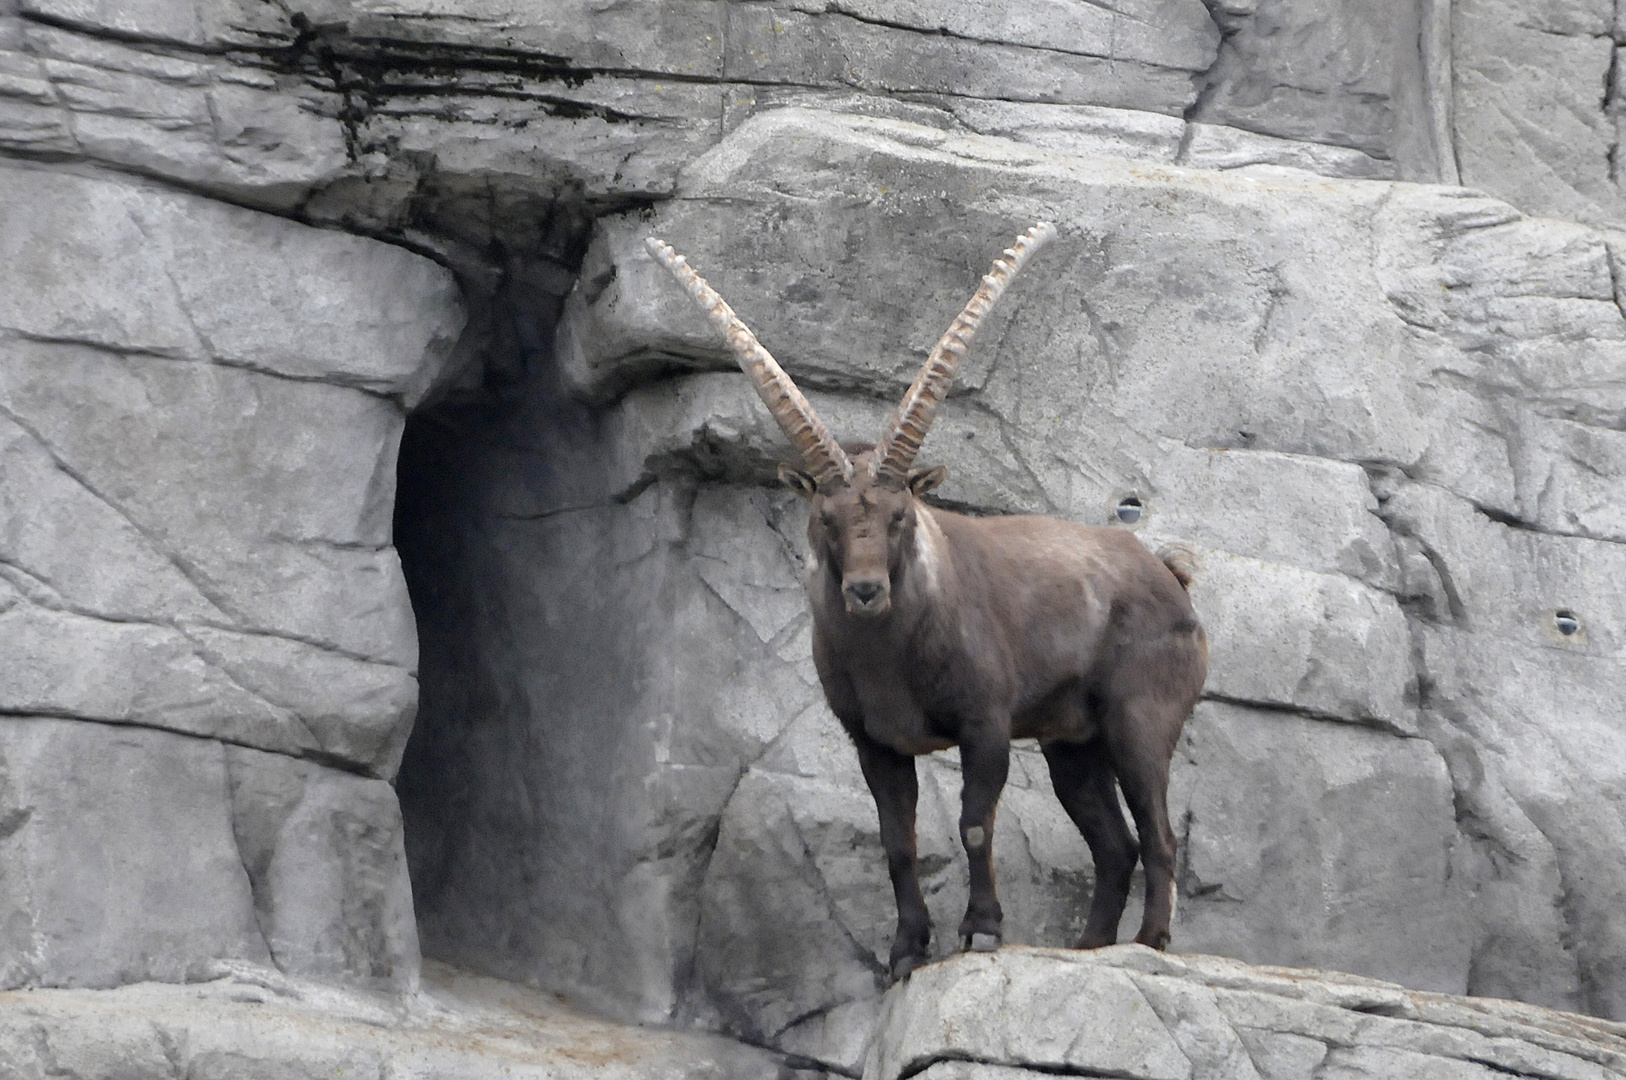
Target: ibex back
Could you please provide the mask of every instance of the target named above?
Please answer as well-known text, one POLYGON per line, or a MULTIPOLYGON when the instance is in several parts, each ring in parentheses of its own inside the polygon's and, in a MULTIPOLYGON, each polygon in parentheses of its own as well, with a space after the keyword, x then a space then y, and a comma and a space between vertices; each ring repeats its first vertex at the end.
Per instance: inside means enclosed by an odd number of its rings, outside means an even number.
POLYGON ((945 478, 945 469, 911 467, 979 323, 1026 260, 1055 234, 1045 223, 1018 237, 932 352, 876 444, 837 444, 788 376, 715 292, 669 247, 651 238, 647 247, 683 284, 719 329, 806 467, 780 466, 781 479, 809 501, 810 592, 815 662, 829 705, 851 738, 876 804, 899 916, 889 966, 899 979, 929 957, 930 921, 918 879, 915 831, 917 784, 914 756, 958 744, 964 780, 959 830, 970 864, 970 901, 959 931, 962 948, 992 949, 1001 941, 1002 914, 995 890, 991 851, 996 803, 1006 780, 1012 738, 1039 739, 1057 796, 1092 851, 1097 881, 1080 948, 1114 943, 1137 857, 1145 864, 1147 897, 1137 942, 1165 948, 1173 912, 1175 843, 1166 805, 1169 760, 1206 677, 1207 641, 1187 595, 1191 567, 1175 554, 1159 559, 1128 532, 1029 516, 972 518, 930 507, 921 498, 945 478), (1121 786, 1141 841, 1131 834, 1119 807, 1115 785, 1121 786))

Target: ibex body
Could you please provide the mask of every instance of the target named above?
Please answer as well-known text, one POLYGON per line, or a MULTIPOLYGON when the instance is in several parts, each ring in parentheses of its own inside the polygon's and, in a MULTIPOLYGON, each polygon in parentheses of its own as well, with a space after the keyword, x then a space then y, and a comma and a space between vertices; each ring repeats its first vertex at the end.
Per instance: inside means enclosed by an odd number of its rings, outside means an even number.
POLYGON ((941 482, 946 470, 910 468, 973 332, 1011 277, 1054 230, 1042 224, 1018 240, 939 343, 876 445, 838 445, 788 378, 734 314, 672 250, 652 240, 649 250, 674 272, 727 336, 740 362, 804 460, 807 470, 781 466, 781 479, 811 502, 808 531, 814 659, 828 702, 855 745, 875 801, 899 914, 890 970, 901 978, 927 957, 931 926, 918 878, 914 824, 917 794, 914 756, 958 744, 964 781, 959 829, 971 868, 970 904, 959 931, 963 947, 993 948, 1001 938, 1001 912, 995 891, 991 853, 995 806, 1006 779, 1012 738, 1039 739, 1058 798, 1087 841, 1096 865, 1096 887, 1081 947, 1114 942, 1137 857, 1146 867, 1147 901, 1137 940, 1162 949, 1168 940, 1173 904, 1175 841, 1165 802, 1170 758, 1206 676, 1207 644, 1186 592, 1190 569, 1152 555, 1130 533, 1035 517, 970 518, 930 507, 920 497, 941 482), (1121 786, 1136 823, 1139 845, 1122 817, 1114 785, 1121 786))

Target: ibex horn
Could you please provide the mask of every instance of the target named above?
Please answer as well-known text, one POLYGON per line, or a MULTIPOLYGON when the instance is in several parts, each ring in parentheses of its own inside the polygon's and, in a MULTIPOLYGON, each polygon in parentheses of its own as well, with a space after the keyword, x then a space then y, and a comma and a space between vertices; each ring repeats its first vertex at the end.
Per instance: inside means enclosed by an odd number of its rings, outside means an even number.
POLYGON ((750 378, 759 396, 792 444, 797 448, 821 490, 846 485, 852 478, 852 464, 793 381, 718 293, 670 246, 652 236, 645 241, 650 254, 682 284, 690 296, 724 337, 739 366, 750 378))
POLYGON ((1024 233, 995 262, 979 288, 931 352, 883 432, 874 454, 875 478, 901 487, 979 326, 1008 285, 1032 255, 1057 235, 1053 224, 1040 221, 1024 233))

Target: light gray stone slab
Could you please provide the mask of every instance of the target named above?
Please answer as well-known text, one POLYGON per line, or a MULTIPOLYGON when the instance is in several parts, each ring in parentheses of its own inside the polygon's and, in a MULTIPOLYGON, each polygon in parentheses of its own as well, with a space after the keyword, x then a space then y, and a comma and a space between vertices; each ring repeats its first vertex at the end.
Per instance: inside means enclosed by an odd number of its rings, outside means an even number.
MULTIPOLYGON (((1151 1080, 1184 1080, 1194 1076, 1193 1065, 1127 973, 1103 967, 1035 963, 1021 968, 1021 962, 998 955, 964 954, 948 962, 920 969, 885 1002, 875 1048, 865 1066, 865 1077, 893 1080, 937 1059, 958 1058, 993 1063, 1036 1066, 1040 1070, 1124 1075, 1151 1080), (1090 1031, 1081 1031, 1080 1017, 1089 1017, 1090 1031)), ((1015 950, 1008 957, 1027 955, 1015 950)))
POLYGON ((1121 946, 1093 952, 1008 948, 991 955, 967 954, 921 970, 889 992, 876 1042, 863 1073, 868 1080, 887 1080, 915 1074, 965 1078, 1034 1076, 1078 1069, 1064 1059, 1085 1045, 1112 1063, 1084 1067, 1085 1074, 1148 1078, 1168 1073, 1195 1078, 1265 1077, 1269 1080, 1410 1076, 1487 1077, 1515 1072, 1575 1080, 1618 1076, 1626 1066, 1626 1028, 1513 1003, 1486 1002, 1404 990, 1398 986, 1322 971, 1251 967, 1209 956, 1160 956, 1140 946, 1121 946), (1010 1008, 1036 992, 1046 994, 1039 1007, 1010 1008), (1086 991, 1089 1002, 1069 1010, 1055 1007, 1086 991), (1156 1047, 1179 1047, 1166 1061, 1156 1047), (1041 1041, 1034 1041, 1033 1026, 1046 1029, 1041 1041), (1461 1003, 1473 1012, 1452 1012, 1461 1003))
POLYGON ((977 134, 1006 138, 1066 153, 1084 155, 1103 155, 1171 163, 1177 158, 1187 126, 1178 118, 1137 109, 1116 109, 1087 105, 1058 105, 952 97, 945 97, 938 103, 958 121, 977 134))
MULTIPOLYGON (((387 768, 410 721, 411 679, 416 662, 415 634, 397 557, 387 544, 394 455, 402 416, 394 403, 355 391, 182 360, 116 354, 86 347, 15 340, 0 345, 0 402, 31 459, 56 465, 55 486, 70 478, 80 490, 73 499, 48 505, 15 550, 18 587, 53 612, 40 629, 77 615, 95 640, 169 640, 191 620, 230 632, 213 643, 193 642, 194 662, 251 672, 255 690, 320 724, 332 724, 349 711, 355 720, 394 732, 325 736, 336 752, 368 750, 368 767, 387 768), (108 585, 74 590, 53 585, 65 560, 93 558, 106 528, 141 557, 129 570, 156 564, 168 567, 130 596, 143 602, 135 611, 108 585), (316 704, 305 681, 310 663, 343 674, 337 696, 316 704), (243 634, 271 637, 264 660, 248 660, 243 634), (327 439, 298 434, 319 418, 327 439), (65 377, 81 389, 69 399, 56 390, 65 377), (86 619, 123 620, 95 630, 86 619), (78 546, 53 550, 59 540, 78 546), (282 676, 270 671, 286 660, 282 676)), ((142 668, 109 678, 153 679, 153 671, 142 668)), ((71 648, 54 662, 75 664, 71 648)), ((174 692, 195 695, 185 680, 174 692)))
MULTIPOLYGON (((833 5, 741 5, 731 10, 723 75, 729 81, 854 86, 870 92, 894 94, 947 93, 976 97, 1141 109, 1178 116, 1193 98, 1192 72, 1206 66, 1204 53, 1213 46, 1217 31, 1195 3, 1147 5, 1174 25, 1138 28, 1126 35, 1126 48, 1117 53, 1109 38, 1116 11, 1107 15, 1108 35, 1073 36, 1052 18, 1048 32, 1069 38, 1068 51, 941 33, 925 33, 887 21, 852 17, 833 5), (1162 54, 1150 64, 1131 55, 1138 47, 1162 54)), ((964 25, 982 21, 987 15, 958 14, 947 21, 964 25)), ((1070 22, 1093 18, 1069 6, 1070 22)))
POLYGON ((0 1069, 19 1080, 169 1080, 178 1074, 199 1080, 296 1080, 380 1074, 409 1080, 482 1080, 495 1074, 529 1080, 742 1080, 793 1075, 775 1055, 713 1036, 619 1024, 592 1016, 544 992, 432 963, 427 966, 422 991, 403 999, 341 990, 247 963, 219 963, 188 987, 145 983, 109 991, 45 990, 0 992, 0 1069))
POLYGON ((235 200, 288 212, 297 207, 312 190, 354 172, 336 109, 324 108, 324 93, 287 76, 243 66, 207 53, 168 55, 133 44, 32 23, 20 34, 19 51, 0 53, 0 66, 33 65, 44 86, 13 95, 11 111, 0 123, 0 139, 24 149, 38 147, 42 133, 59 128, 49 148, 228 194, 235 200))
POLYGON ((0 899, 8 941, 0 978, 7 987, 111 987, 141 981, 182 982, 206 976, 211 964, 224 959, 276 965, 286 972, 394 991, 410 990, 417 980, 418 952, 396 800, 389 784, 284 756, 143 727, 12 714, 0 719, 0 899))
POLYGON ((225 670, 208 662, 184 633, 171 627, 133 622, 108 622, 34 607, 8 586, 0 585, 0 625, 5 626, 0 651, 5 674, 0 677, 0 709, 15 715, 41 714, 166 728, 183 732, 258 742, 287 753, 315 747, 315 740, 301 728, 296 717, 238 685, 225 670))
MULTIPOLYGON (((3 695, 7 711, 162 727, 393 775, 416 708, 416 634, 389 532, 402 405, 430 386, 463 319, 457 291, 446 271, 399 249, 124 180, 68 175, 6 165, 7 192, 30 210, 5 217, 0 298, 0 403, 7 461, 0 497, 7 511, 0 550, 6 582, 3 695)), ((183 82, 185 62, 153 56, 150 65, 183 82)))
POLYGON ((1602 222, 1619 222, 1622 206, 1610 159, 1618 136, 1610 77, 1614 56, 1612 5, 1604 0, 1558 0, 1529 7, 1504 0, 1475 0, 1453 7, 1451 25, 1452 81, 1452 127, 1462 183, 1491 192, 1534 215, 1602 222))
POLYGON ((412 989, 417 985, 420 961, 417 931, 403 845, 400 808, 390 784, 244 747, 225 748, 234 837, 253 892, 255 917, 273 962, 281 971, 386 990, 412 989))
POLYGON ((1267 165, 1301 169, 1323 175, 1367 179, 1389 179, 1395 177, 1395 163, 1357 148, 1263 134, 1221 124, 1192 122, 1178 158, 1179 164, 1200 168, 1233 169, 1257 165, 1267 165))
POLYGON ((912 0, 904 5, 868 0, 837 4, 822 0, 792 0, 787 6, 814 14, 843 14, 853 19, 905 28, 928 34, 945 34, 980 42, 1012 44, 1126 60, 1136 60, 1160 66, 1202 70, 1212 62, 1218 35, 1204 7, 1190 0, 1120 0, 1109 4, 1080 6, 1051 0, 1025 3, 999 2, 971 7, 942 0, 912 0))
POLYGON ((451 276, 435 264, 390 245, 307 227, 200 198, 111 181, 66 176, 36 169, 6 167, 3 181, 28 214, 7 214, 0 239, 5 276, 0 283, 0 326, 36 339, 75 342, 260 370, 282 377, 349 386, 414 402, 430 387, 462 324, 460 301, 451 276))
POLYGON ((1475 936, 1468 919, 1474 896, 1463 875, 1466 844, 1458 835, 1452 782, 1441 756, 1427 741, 1279 712, 1267 712, 1210 702, 1200 704, 1177 750, 1171 785, 1171 814, 1181 823, 1181 896, 1174 933, 1177 949, 1245 955, 1256 962, 1329 967, 1390 978, 1413 987, 1463 993, 1475 936))
POLYGON ((1412 677, 1410 641, 1405 619, 1393 597, 1339 575, 1309 573, 1211 550, 1201 553, 1203 569, 1192 587, 1193 602, 1210 635, 1211 668, 1206 692, 1224 698, 1316 713, 1376 725, 1399 733, 1414 734, 1417 726, 1407 694, 1412 677))
POLYGON ((183 981, 215 957, 270 960, 254 914, 249 881, 233 837, 225 755, 219 743, 138 728, 12 715, 0 719, 0 769, 6 838, 0 850, 0 906, 4 907, 5 957, 0 980, 6 987, 33 986, 105 987, 146 980, 183 981))
POLYGON ((1612 1013, 1619 993, 1609 975, 1623 946, 1607 899, 1623 886, 1575 889, 1570 881, 1612 882, 1615 864, 1597 853, 1619 833, 1620 821, 1612 792, 1620 790, 1621 734, 1611 719, 1620 672, 1621 613, 1602 598, 1612 595, 1622 556, 1620 545, 1509 528, 1441 490, 1413 484, 1392 497, 1397 528, 1411 535, 1427 558, 1416 570, 1427 575, 1418 591, 1436 591, 1430 620, 1416 631, 1427 686, 1426 713, 1447 758, 1486 865, 1477 970, 1484 989, 1520 982, 1540 1002, 1612 1013), (1570 956, 1558 955, 1531 930, 1583 936, 1588 945, 1570 956), (1527 905, 1531 894, 1559 897, 1556 916, 1527 905), (1573 614, 1577 629, 1567 636, 1559 630, 1558 611, 1573 614))
POLYGON ((0 417, 0 530, 0 569, 15 588, 40 603, 122 620, 204 618, 217 613, 212 603, 154 541, 118 510, 61 469, 45 445, 9 417, 0 417))
POLYGON ((1217 4, 1215 16, 1226 35, 1192 118, 1204 124, 1225 125, 1251 132, 1357 149, 1377 161, 1392 160, 1397 125, 1412 118, 1395 115, 1408 78, 1415 78, 1419 7, 1417 0, 1370 0, 1294 3, 1278 0, 1217 4))

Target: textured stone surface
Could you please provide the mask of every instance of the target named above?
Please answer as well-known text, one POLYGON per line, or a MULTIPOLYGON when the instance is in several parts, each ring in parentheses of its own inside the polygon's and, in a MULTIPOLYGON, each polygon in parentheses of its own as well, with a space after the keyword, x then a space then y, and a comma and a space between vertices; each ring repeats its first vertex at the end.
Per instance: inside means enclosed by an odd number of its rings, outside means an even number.
POLYGON ((444 269, 400 249, 138 184, 8 166, 4 183, 27 214, 8 214, 0 238, 6 258, 0 326, 32 341, 89 345, 120 353, 205 362, 289 379, 364 390, 411 406, 422 398, 460 326, 454 284, 444 269))
POLYGON ((459 302, 445 271, 396 249, 191 197, 116 181, 4 167, 7 190, 30 209, 0 223, 0 438, 7 467, 0 477, 0 503, 9 509, 0 539, 0 619, 5 621, 0 707, 10 712, 71 716, 168 728, 283 752, 326 755, 385 776, 393 772, 415 710, 415 637, 398 562, 388 542, 402 404, 420 398, 443 361, 460 323, 459 302))
POLYGON ((12 715, 0 723, 0 901, 5 929, 0 985, 102 987, 147 980, 187 981, 219 958, 237 958, 308 974, 403 990, 415 984, 419 960, 396 801, 388 785, 287 757, 141 727, 12 715))
POLYGON ((906 109, 910 118, 1079 151, 1181 153, 1180 161, 1218 168, 1259 160, 1336 174, 1456 181, 1484 186, 1532 212, 1617 219, 1621 203, 1611 165, 1618 111, 1608 82, 1617 32, 1608 0, 1548 0, 1533 7, 1492 0, 1452 6, 1436 0, 1155 2, 950 4, 864 2, 552 4, 545 15, 505 5, 462 7, 454 14, 435 5, 326 3, 294 10, 222 1, 180 5, 25 4, 0 26, 0 143, 21 152, 77 155, 204 186, 243 201, 376 228, 413 229, 421 239, 488 241, 498 221, 535 218, 534 201, 579 191, 596 200, 668 194, 683 165, 751 113, 791 102, 862 111, 906 109), (1145 142, 1148 119, 1163 115, 1176 126, 1166 151, 1145 142), (1090 109, 1126 112, 1104 132, 1090 109), (1180 150, 1181 115, 1196 121, 1180 150))
MULTIPOLYGON (((1352 2, 1305 0, 1218 0, 1210 6, 1224 39, 1189 118, 1203 125, 1193 141, 1225 137, 1227 129, 1342 148, 1354 153, 1322 159, 1339 162, 1337 175, 1391 176, 1412 180, 1438 180, 1451 147, 1438 145, 1434 128, 1435 94, 1429 63, 1435 4, 1428 0, 1359 0, 1352 2)), ((1312 162, 1277 160, 1278 164, 1296 164, 1324 172, 1312 162)))
POLYGON ((0 222, 0 739, 5 745, 5 986, 113 986, 140 979, 184 980, 222 956, 276 965, 287 971, 402 990, 415 984, 419 960, 397 799, 389 785, 417 710, 416 633, 390 532, 395 454, 406 411, 438 378, 463 317, 451 275, 415 254, 125 178, 0 163, 8 207, 0 222))
POLYGON ((865 1080, 892 1080, 915 1075, 958 1080, 1006 1080, 1056 1073, 1158 1080, 1345 1078, 1415 1076, 1487 1079, 1506 1074, 1593 1080, 1626 1074, 1626 1026, 1516 1004, 1415 992, 1395 985, 1328 972, 1251 967, 1209 956, 1171 957, 1131 944, 1091 953, 1009 948, 993 955, 966 955, 920 971, 888 995, 875 1047, 864 1069, 865 1080))
MULTIPOLYGON (((861 1055, 893 916, 871 805, 807 670, 794 502, 732 485, 768 482, 780 439, 684 297, 641 252, 651 231, 676 242, 760 333, 843 437, 866 437, 963 298, 990 247, 1032 216, 1057 217, 1064 234, 988 325, 926 452, 949 465, 948 503, 1106 522, 1126 495, 1143 501, 1142 537, 1194 544, 1204 564, 1193 596, 1214 637, 1210 694, 1178 751, 1174 792, 1184 837, 1176 947, 1359 971, 1429 990, 1489 992, 1610 1014, 1616 940, 1592 837, 1613 835, 1608 646, 1564 686, 1530 677, 1557 659, 1496 674, 1506 699, 1464 690, 1515 625, 1559 649, 1554 612, 1572 608, 1605 636, 1612 616, 1581 605, 1614 570, 1606 484, 1626 340, 1611 282, 1609 237, 1588 227, 1532 220, 1487 197, 1445 188, 1313 179, 1282 170, 1226 174, 1079 157, 892 120, 788 109, 749 120, 683 176, 683 198, 653 213, 602 218, 557 334, 561 373, 603 420, 569 419, 541 384, 478 454, 464 446, 435 471, 500 541, 484 541, 433 510, 425 534, 459 537, 461 568, 425 596, 466 595, 456 615, 424 615, 456 637, 457 677, 433 680, 458 702, 423 751, 449 790, 500 769, 507 777, 422 832, 437 846, 414 850, 431 947, 498 970, 576 971, 615 1007, 675 1013, 851 1070, 861 1055), (628 822, 614 910, 583 911, 581 892, 532 886, 617 864, 520 844, 529 871, 488 853, 498 822, 560 820, 571 837, 609 835, 536 808, 570 771, 595 819, 628 822), (1579 779, 1544 719, 1510 718, 1496 703, 1547 694, 1587 730, 1586 796, 1534 826, 1504 783, 1474 770, 1512 758, 1511 735, 1467 732, 1444 688, 1518 729, 1530 771, 1579 779), (584 669, 586 612, 618 650, 635 634, 651 643, 613 686, 535 673, 584 669), (1451 506, 1500 541, 1574 551, 1553 572, 1509 554, 1429 538, 1451 506), (526 934, 494 951, 481 912, 525 906, 526 934), (1486 566, 1500 567, 1473 603, 1516 597, 1528 614, 1492 622, 1464 598, 1486 566), (475 659, 471 627, 522 648, 525 661, 475 659), (507 748, 534 741, 594 748, 517 764, 507 748), (614 956, 655 935, 662 960, 635 968, 614 956), (555 910, 576 912, 594 931, 559 942, 555 910), (920 286, 899 291, 898 266, 919 267, 920 286)), ((1091 871, 1034 755, 1019 752, 994 847, 1013 941, 1070 943, 1091 871)), ((939 927, 956 922, 965 884, 951 828, 957 781, 952 753, 925 762, 920 830, 928 901, 939 927)))
MULTIPOLYGON (((1619 657, 1626 344, 1614 156, 1620 20, 1606 0, 1214 0, 944 2, 649 0, 610 4, 13 0, 0 18, 0 705, 13 800, 0 818, 8 986, 192 978, 221 956, 399 989, 411 986, 416 958, 390 786, 417 703, 416 646, 391 532, 400 533, 425 649, 422 723, 400 782, 419 915, 430 950, 639 1019, 698 1023, 855 1073, 870 1042, 892 912, 871 806, 808 669, 798 503, 766 487, 785 447, 715 341, 640 246, 656 230, 691 254, 850 437, 871 434, 998 246, 1039 215, 1064 231, 987 327, 926 452, 950 466, 949 505, 1110 522, 1121 499, 1142 501, 1141 537, 1191 543, 1203 561, 1196 598, 1214 636, 1214 680, 1176 758, 1183 898, 1175 945, 1621 1015, 1619 657), (395 446, 409 407, 405 493, 394 508, 395 446)), ((1074 939, 1091 869, 1032 748, 1020 748, 995 843, 1012 940, 1058 946, 1074 939)), ((1481 1064, 1386 1036, 1338 1044, 1264 1025, 1212 1059, 1274 1075, 1481 1074, 1481 1064)), ((957 920, 965 879, 950 829, 958 775, 950 753, 922 763, 927 896, 940 928, 957 920)), ((202 1077, 250 1068, 225 1036, 186 1068, 202 1077)), ((1007 1074, 1012 1065, 938 1062, 925 1075, 1007 1074)))
POLYGON ((1613 975, 1626 948, 1615 900, 1626 886, 1618 861, 1601 854, 1622 835, 1619 802, 1626 745, 1611 702, 1622 677, 1620 644, 1625 633, 1619 606, 1609 603, 1626 554, 1618 544, 1511 529, 1489 520, 1466 502, 1425 487, 1405 487, 1390 499, 1397 528, 1413 551, 1413 586, 1432 615, 1413 630, 1421 666, 1428 674, 1422 715, 1452 770, 1464 832, 1475 838, 1476 919, 1487 931, 1475 954, 1476 988, 1619 1017, 1623 993, 1613 975), (1581 625, 1570 637, 1557 630, 1556 613, 1571 612, 1581 625), (1560 954, 1552 946, 1586 933, 1588 948, 1560 954), (1533 905, 1536 895, 1551 896, 1557 903, 1533 905))
MULTIPOLYGON (((1626 334, 1610 283, 1607 238, 1594 230, 1524 219, 1504 204, 1450 189, 1307 181, 1288 174, 1227 176, 1059 157, 990 140, 964 139, 883 121, 783 110, 739 129, 733 152, 708 155, 694 166, 691 196, 660 215, 657 226, 730 296, 797 376, 811 384, 892 394, 962 301, 948 268, 982 261, 968 239, 971 220, 992 236, 1040 211, 1061 218, 1064 233, 1025 297, 995 317, 962 383, 1004 422, 1050 508, 1093 519, 1114 489, 1141 479, 1112 460, 1158 454, 1147 441, 1162 437, 1195 447, 1277 450, 1352 461, 1393 462, 1515 518, 1534 519, 1542 480, 1578 447, 1572 423, 1590 424, 1608 446, 1626 334), (883 279, 899 264, 935 266, 929 301, 890 300, 883 279), (907 232, 866 228, 869 213, 914 213, 907 232), (778 204, 798 198, 800 228, 768 227, 778 204), (752 196, 723 229, 707 199, 736 199, 752 196), (912 192, 958 190, 957 201, 923 203, 912 192), (1524 380, 1548 407, 1517 406, 1524 380), (1178 198, 1182 213, 1166 219, 1157 207, 1178 198), (1073 456, 1095 463, 1087 472, 1061 463, 1073 456), (839 167, 850 158, 866 160, 862 173, 839 167), (1475 421, 1466 434, 1450 424, 1458 416, 1475 421), (1061 415, 1085 421, 1053 430, 1061 415), (1211 266, 1198 283, 1189 266, 1211 266), (1086 307, 1061 297, 1083 291, 1086 307)), ((561 331, 562 361, 574 384, 597 396, 679 357, 710 368, 727 362, 699 317, 638 246, 648 223, 607 219, 561 331)))
POLYGON ((784 1080, 800 1075, 771 1054, 714 1037, 632 1027, 594 1018, 549 995, 434 963, 427 964, 422 990, 404 998, 347 993, 247 963, 215 963, 187 987, 144 983, 112 991, 37 990, 0 993, 0 1071, 17 1080, 168 1080, 180 1076, 202 1080, 300 1080, 357 1075, 383 1075, 411 1080, 475 1080, 496 1075, 541 1080, 784 1080))
POLYGON ((1492 191, 1533 214, 1618 223, 1624 210, 1614 158, 1619 141, 1614 56, 1618 39, 1614 6, 1609 0, 1560 0, 1531 7, 1506 0, 1472 0, 1452 6, 1452 115, 1462 182, 1492 191))
POLYGON ((1452 782, 1438 753, 1426 741, 1348 725, 1334 725, 1296 715, 1206 702, 1197 709, 1178 751, 1171 794, 1171 813, 1183 821, 1179 950, 1245 956, 1255 962, 1395 973, 1408 986, 1461 993, 1473 979, 1470 967, 1478 937, 1471 919, 1472 891, 1463 881, 1465 854, 1454 815, 1452 782))

